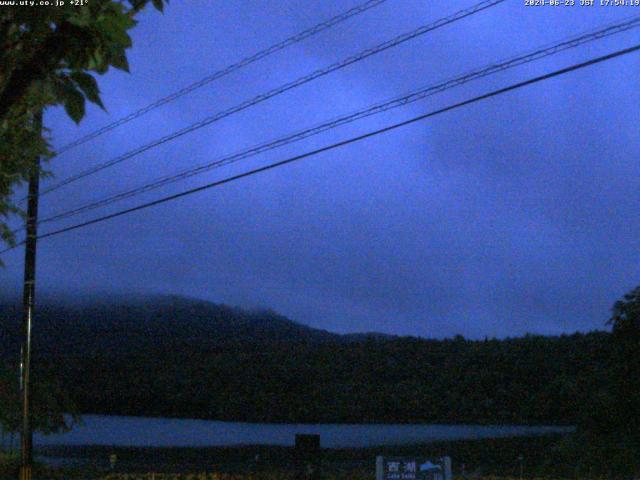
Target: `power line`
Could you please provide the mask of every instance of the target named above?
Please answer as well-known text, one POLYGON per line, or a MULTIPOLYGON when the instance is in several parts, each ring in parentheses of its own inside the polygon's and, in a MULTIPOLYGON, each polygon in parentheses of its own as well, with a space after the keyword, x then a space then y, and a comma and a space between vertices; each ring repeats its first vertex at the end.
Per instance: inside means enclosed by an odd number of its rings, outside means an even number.
POLYGON ((145 185, 104 198, 42 219, 39 224, 52 222, 75 216, 107 205, 151 191, 166 185, 210 171, 265 152, 376 114, 406 105, 455 87, 511 68, 535 61, 560 52, 583 45, 589 42, 623 32, 640 26, 640 16, 634 16, 617 23, 608 25, 577 36, 572 36, 563 41, 494 63, 442 82, 410 93, 331 120, 315 126, 244 150, 221 158, 213 162, 184 170, 178 173, 165 176, 145 185))
POLYGON ((171 102, 229 74, 308 38, 332 27, 350 18, 358 15, 383 3, 388 0, 369 0, 361 4, 284 40, 215 72, 171 94, 161 98, 150 104, 69 143, 58 148, 57 156, 75 147, 85 143, 118 127, 142 116, 166 104, 171 102))
MULTIPOLYGON (((237 180, 280 167, 285 165, 373 137, 435 116, 456 109, 540 82, 619 57, 635 52, 640 51, 640 43, 634 46, 567 67, 495 90, 430 112, 404 121, 329 145, 261 167, 198 187, 106 215, 40 235, 37 239, 43 239, 88 226, 174 200, 237 180)), ((6 249, 0 253, 10 250, 25 242, 21 242, 13 247, 6 249)))
POLYGON ((364 50, 359 53, 287 83, 228 109, 224 110, 204 119, 108 161, 71 176, 43 190, 40 195, 44 195, 76 181, 98 172, 136 156, 153 148, 178 138, 238 112, 263 102, 271 98, 293 89, 386 50, 442 27, 504 2, 506 0, 484 0, 474 6, 461 10, 447 17, 441 19, 431 24, 423 26, 370 48, 364 50))

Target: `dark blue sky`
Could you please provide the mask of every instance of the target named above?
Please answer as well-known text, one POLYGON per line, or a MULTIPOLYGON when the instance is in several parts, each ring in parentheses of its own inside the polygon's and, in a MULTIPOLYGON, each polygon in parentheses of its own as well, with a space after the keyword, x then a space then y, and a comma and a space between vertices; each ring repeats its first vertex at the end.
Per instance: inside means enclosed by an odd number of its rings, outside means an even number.
MULTIPOLYGON (((436 337, 460 333, 470 337, 519 335, 528 332, 550 334, 602 328, 614 300, 640 282, 640 217, 639 54, 635 54, 458 110, 358 144, 128 216, 41 241, 39 246, 38 290, 50 295, 158 292, 183 294, 236 305, 269 307, 311 326, 342 332, 369 330, 436 337)), ((640 12, 632 7, 524 7, 524 0, 513 0, 370 58, 43 197, 40 211, 46 216, 314 124, 490 63, 640 12)), ((359 3, 355 1, 271 0, 249 2, 172 0, 164 15, 151 10, 141 17, 130 54, 131 76, 114 70, 99 80, 108 114, 92 106, 78 128, 59 110, 48 111, 45 120, 58 147, 233 62, 359 3)), ((58 179, 114 156, 391 37, 440 18, 474 2, 390 0, 379 7, 227 77, 55 159, 51 166, 58 179)), ((111 211, 174 192, 426 112, 449 103, 637 42, 639 31, 632 31, 467 85, 410 105, 110 207, 111 211)), ((18 297, 22 272, 22 251, 6 254, 0 286, 18 297)), ((95 216, 96 212, 41 228, 41 232, 95 216)))

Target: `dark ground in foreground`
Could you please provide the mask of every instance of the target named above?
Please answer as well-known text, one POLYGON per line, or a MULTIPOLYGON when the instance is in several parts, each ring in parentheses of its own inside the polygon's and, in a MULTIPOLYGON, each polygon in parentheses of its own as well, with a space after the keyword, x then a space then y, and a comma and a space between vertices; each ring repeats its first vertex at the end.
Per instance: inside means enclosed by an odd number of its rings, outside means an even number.
MULTIPOLYGON (((567 436, 551 435, 547 436, 439 442, 424 445, 347 449, 321 449, 322 472, 329 476, 341 476, 349 472, 357 472, 374 478, 376 455, 437 457, 445 455, 452 457, 454 474, 461 474, 464 463, 464 471, 469 474, 520 476, 520 456, 523 457, 523 470, 526 477, 540 476, 569 477, 572 466, 562 464, 559 460, 567 436)), ((65 477, 94 477, 110 472, 109 455, 116 454, 118 460, 114 471, 125 473, 143 472, 182 473, 216 472, 242 474, 252 472, 286 471, 292 469, 295 462, 294 447, 253 446, 196 448, 134 448, 112 447, 60 447, 38 448, 37 455, 46 456, 49 461, 64 461, 65 477)))

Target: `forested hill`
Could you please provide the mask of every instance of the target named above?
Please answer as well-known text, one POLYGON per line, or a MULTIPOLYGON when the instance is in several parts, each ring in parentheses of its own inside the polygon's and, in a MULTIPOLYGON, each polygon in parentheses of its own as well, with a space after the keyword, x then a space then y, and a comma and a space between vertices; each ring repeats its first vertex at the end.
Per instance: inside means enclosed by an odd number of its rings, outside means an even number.
MULTIPOLYGON (((312 328, 290 320, 269 310, 244 310, 200 300, 170 295, 156 295, 144 297, 118 298, 85 301, 81 303, 45 302, 37 306, 37 315, 33 330, 34 351, 44 354, 63 352, 71 354, 91 354, 99 352, 114 354, 123 354, 147 348, 157 349, 206 348, 232 343, 309 342, 339 341, 340 335, 312 328)), ((4 347, 14 353, 19 347, 22 310, 20 304, 0 303, 0 314, 3 320, 0 324, 0 338, 4 347)))
MULTIPOLYGON (((157 297, 116 304, 106 302, 75 306, 40 306, 34 330, 35 350, 34 370, 58 378, 84 413, 98 413, 206 418, 225 420, 283 422, 395 422, 577 424, 590 407, 589 401, 611 364, 611 335, 603 332, 552 337, 531 336, 502 340, 468 341, 461 337, 445 340, 369 335, 343 336, 306 327, 271 312, 250 312, 178 297, 157 297)), ((17 357, 19 309, 3 306, 0 348, 7 361, 17 357)))

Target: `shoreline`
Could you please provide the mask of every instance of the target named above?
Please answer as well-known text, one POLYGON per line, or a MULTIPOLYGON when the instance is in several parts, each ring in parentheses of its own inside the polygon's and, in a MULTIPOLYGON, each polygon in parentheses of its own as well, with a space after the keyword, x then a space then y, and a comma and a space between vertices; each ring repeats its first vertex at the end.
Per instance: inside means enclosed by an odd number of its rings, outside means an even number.
MULTIPOLYGON (((180 473, 213 472, 239 474, 247 474, 258 471, 270 472, 290 470, 295 463, 295 448, 290 446, 245 445, 226 447, 165 447, 49 446, 36 448, 36 455, 54 462, 59 461, 57 467, 79 470, 85 475, 89 472, 104 474, 109 472, 122 473, 140 473, 151 472, 180 473), (110 467, 109 456, 115 454, 117 459, 114 471, 110 467)), ((324 471, 335 475, 349 471, 367 476, 375 473, 375 456, 415 456, 434 457, 449 456, 453 459, 454 473, 460 473, 463 463, 465 472, 486 475, 515 475, 520 469, 519 457, 523 455, 523 468, 532 475, 539 475, 545 472, 566 475, 567 466, 554 465, 552 460, 559 447, 573 436, 572 434, 551 434, 542 436, 468 440, 440 441, 409 445, 353 448, 321 448, 320 455, 324 471)))
POLYGON ((441 441, 448 441, 535 436, 574 433, 575 427, 554 425, 470 424, 362 423, 324 423, 271 423, 229 422, 206 420, 150 417, 87 415, 67 433, 48 435, 35 434, 34 443, 35 447, 56 446, 82 446, 155 447, 159 448, 182 447, 200 448, 215 447, 239 447, 259 444, 275 446, 293 446, 295 434, 320 434, 322 446, 332 448, 363 448, 384 445, 400 445, 430 443, 441 441))

